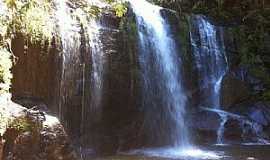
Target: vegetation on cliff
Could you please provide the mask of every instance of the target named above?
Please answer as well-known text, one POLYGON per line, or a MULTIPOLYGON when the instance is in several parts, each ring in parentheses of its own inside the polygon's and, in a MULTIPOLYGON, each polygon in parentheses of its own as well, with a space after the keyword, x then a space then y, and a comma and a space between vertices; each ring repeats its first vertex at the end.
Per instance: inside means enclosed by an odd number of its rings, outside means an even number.
MULTIPOLYGON (((0 91, 1 93, 9 91, 12 75, 10 70, 14 59, 11 49, 11 42, 14 37, 19 34, 19 35, 23 36, 26 41, 25 44, 25 49, 27 49, 29 44, 35 44, 43 46, 49 47, 52 42, 53 37, 59 40, 55 41, 61 43, 59 38, 60 36, 57 30, 57 25, 55 17, 56 7, 55 1, 49 0, 26 0, 28 1, 20 0, 0 0, 0 67, 0 91)), ((99 16, 101 12, 106 9, 94 4, 89 4, 89 1, 84 0, 76 1, 70 0, 68 5, 69 5, 72 11, 72 17, 78 21, 82 26, 88 26, 88 18, 93 18, 99 16)), ((126 13, 127 9, 127 5, 123 1, 115 0, 106 0, 105 3, 107 3, 109 8, 111 8, 117 17, 122 17, 126 13)))
POLYGON ((270 4, 263 0, 253 1, 248 0, 240 1, 219 0, 211 5, 205 1, 198 1, 193 8, 195 13, 200 13, 205 14, 212 18, 218 23, 225 26, 230 26, 234 29, 235 40, 237 43, 238 61, 240 65, 247 67, 252 75, 257 78, 261 80, 264 85, 265 89, 263 92, 257 94, 258 98, 265 100, 270 100, 270 50, 269 46, 270 38, 270 4))
POLYGON ((256 95, 260 99, 266 100, 270 100, 270 50, 269 46, 270 38, 270 2, 263 0, 258 0, 254 1, 250 0, 216 0, 212 1, 204 0, 179 0, 181 1, 173 0, 151 0, 154 2, 164 7, 169 8, 175 10, 180 14, 186 13, 203 14, 209 17, 212 21, 214 23, 230 28, 234 34, 234 38, 237 43, 237 55, 236 60, 238 66, 243 66, 249 69, 249 72, 255 77, 261 80, 264 85, 265 89, 264 91, 256 95))
POLYGON ((10 70, 12 66, 11 56, 10 52, 6 51, 6 49, 2 48, 0 48, 0 94, 3 93, 8 92, 10 87, 12 75, 10 70))

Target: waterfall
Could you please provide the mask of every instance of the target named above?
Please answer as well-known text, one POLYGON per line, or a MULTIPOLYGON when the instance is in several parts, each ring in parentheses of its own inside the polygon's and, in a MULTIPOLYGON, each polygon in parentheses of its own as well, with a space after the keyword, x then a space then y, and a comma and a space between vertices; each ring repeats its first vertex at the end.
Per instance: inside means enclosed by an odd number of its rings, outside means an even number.
POLYGON ((92 79, 91 86, 92 96, 91 100, 92 104, 91 107, 93 111, 94 109, 95 114, 99 114, 98 111, 101 104, 102 98, 103 79, 103 75, 105 68, 105 62, 104 64, 105 55, 103 51, 102 50, 102 44, 99 36, 101 28, 101 27, 96 21, 92 20, 90 23, 90 31, 87 32, 90 33, 90 45, 92 53, 91 52, 92 64, 92 76, 91 81, 92 79))
MULTIPOLYGON (((105 61, 105 55, 102 47, 103 45, 100 38, 102 27, 95 18, 89 16, 77 9, 76 12, 77 12, 87 19, 87 26, 82 27, 74 15, 72 9, 68 4, 68 0, 55 0, 56 8, 56 14, 55 14, 61 39, 62 47, 62 53, 61 57, 62 61, 62 65, 60 83, 59 115, 63 123, 80 142, 81 145, 88 147, 89 145, 92 147, 95 139, 93 125, 97 123, 100 119, 102 101, 103 85, 103 75, 106 68, 105 61)), ((93 1, 88 0, 87 5, 98 5, 102 7, 105 5, 98 0, 93 1)))
POLYGON ((170 27, 166 21, 161 15, 161 8, 150 3, 144 0, 134 0, 130 2, 136 17, 139 39, 139 44, 140 48, 139 59, 143 82, 143 107, 145 111, 145 128, 146 128, 150 138, 154 142, 158 141, 162 139, 166 139, 168 145, 180 148, 185 148, 190 145, 189 142, 188 130, 185 124, 185 114, 186 96, 183 89, 180 69, 181 67, 181 63, 175 42, 170 33, 170 27))
POLYGON ((4 4, 2 0, 0 2, 0 14, 1 16, 5 14, 7 9, 5 4, 4 4))
MULTIPOLYGON (((221 85, 223 78, 227 71, 228 65, 225 51, 223 35, 223 31, 221 27, 217 27, 208 22, 205 17, 197 15, 193 17, 193 24, 194 28, 191 32, 191 41, 193 49, 194 58, 199 77, 199 85, 202 96, 201 99, 201 106, 210 106, 216 109, 220 109, 221 106, 220 101, 220 93, 221 85)), ((227 116, 224 114, 220 114, 221 121, 220 126, 217 132, 217 144, 223 144, 223 139, 224 125, 227 120, 227 116)))
POLYGON ((103 46, 100 35, 103 28, 95 19, 91 19, 87 27, 88 41, 90 55, 88 64, 85 65, 84 73, 83 88, 82 103, 82 112, 81 131, 82 135, 81 139, 83 145, 94 147, 96 139, 96 126, 99 125, 102 116, 102 112, 104 83, 104 73, 106 70, 106 56, 103 50, 103 46))
POLYGON ((80 29, 76 21, 71 16, 70 9, 67 4, 68 0, 55 0, 56 8, 56 12, 55 14, 57 22, 59 33, 61 37, 62 49, 61 60, 62 58, 62 64, 60 82, 59 97, 60 97, 58 110, 59 116, 62 121, 67 126, 72 125, 72 118, 70 118, 71 114, 76 114, 67 108, 78 93, 78 82, 81 78, 80 71, 81 67, 80 64, 80 35, 79 33, 80 29))

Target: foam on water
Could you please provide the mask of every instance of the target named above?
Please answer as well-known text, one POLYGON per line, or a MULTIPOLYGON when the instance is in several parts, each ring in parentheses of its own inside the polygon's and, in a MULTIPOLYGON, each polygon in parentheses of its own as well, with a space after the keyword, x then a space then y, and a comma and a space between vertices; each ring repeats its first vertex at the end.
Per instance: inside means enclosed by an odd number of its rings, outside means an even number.
POLYGON ((143 149, 133 150, 127 153, 123 153, 123 154, 132 155, 143 155, 151 157, 160 157, 173 159, 177 159, 181 158, 185 159, 187 158, 192 160, 193 159, 208 160, 206 159, 216 160, 224 158, 225 156, 223 152, 218 152, 203 150, 196 148, 183 149, 179 148, 151 148, 147 149, 143 149))

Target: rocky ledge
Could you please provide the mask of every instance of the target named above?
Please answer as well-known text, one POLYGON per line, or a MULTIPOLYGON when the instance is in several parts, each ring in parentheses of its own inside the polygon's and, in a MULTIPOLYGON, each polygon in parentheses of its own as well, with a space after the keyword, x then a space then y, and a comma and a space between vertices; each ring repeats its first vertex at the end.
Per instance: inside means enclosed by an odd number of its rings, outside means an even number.
POLYGON ((50 115, 40 110, 36 107, 32 109, 28 109, 21 106, 13 102, 6 96, 0 96, 0 101, 0 160, 74 160, 78 159, 72 145, 70 140, 63 127, 57 118, 50 115))

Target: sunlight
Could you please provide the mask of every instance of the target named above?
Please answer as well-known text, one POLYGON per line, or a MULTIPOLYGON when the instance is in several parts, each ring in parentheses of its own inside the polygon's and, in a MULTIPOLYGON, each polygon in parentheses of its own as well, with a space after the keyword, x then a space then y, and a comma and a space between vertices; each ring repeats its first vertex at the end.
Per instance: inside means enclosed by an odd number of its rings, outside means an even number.
POLYGON ((59 124, 60 124, 60 122, 57 117, 49 115, 45 115, 45 121, 43 123, 44 126, 53 126, 59 124))

